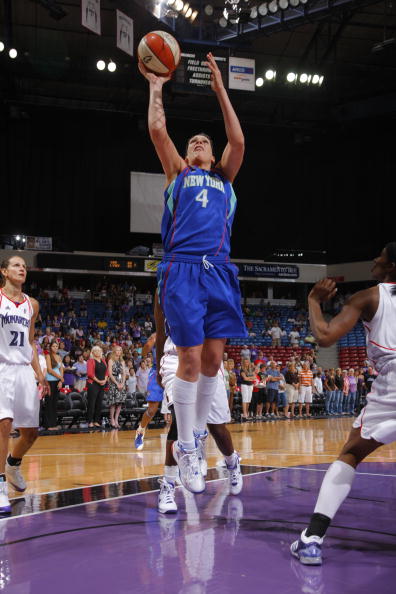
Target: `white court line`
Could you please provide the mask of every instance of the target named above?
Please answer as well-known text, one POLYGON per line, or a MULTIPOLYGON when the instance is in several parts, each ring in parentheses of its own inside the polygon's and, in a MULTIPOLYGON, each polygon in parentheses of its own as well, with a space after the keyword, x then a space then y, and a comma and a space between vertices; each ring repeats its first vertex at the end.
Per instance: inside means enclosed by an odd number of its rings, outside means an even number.
MULTIPOLYGON (((317 472, 327 472, 327 469, 318 469, 310 468, 295 466, 280 466, 276 467, 272 467, 276 470, 289 469, 287 470, 294 469, 317 472)), ((396 474, 383 474, 379 473, 359 472, 354 473, 360 475, 374 476, 391 477, 396 478, 396 474)), ((265 464, 256 465, 252 464, 245 464, 245 466, 250 466, 259 468, 260 467, 265 466, 265 464)), ((256 473, 251 473, 254 474, 256 473)))
MULTIPOLYGON (((88 502, 84 502, 67 506, 35 512, 2 518, 0 520, 9 521, 17 519, 21 519, 32 516, 50 512, 54 512, 64 510, 68 510, 72 508, 93 504, 99 504, 103 502, 117 500, 128 497, 133 497, 139 495, 144 495, 157 492, 161 489, 156 489, 149 491, 141 491, 143 492, 96 500, 88 502)), ((271 470, 261 471, 254 473, 248 473, 243 475, 242 477, 274 472, 278 468, 272 468, 271 470)), ((226 478, 220 478, 207 481, 211 483, 225 480, 229 480, 226 478)), ((49 494, 60 491, 52 491, 44 494, 49 494)), ((182 486, 176 486, 176 489, 180 489, 182 486)), ((118 481, 122 483, 126 481, 118 481)), ((102 483, 106 485, 110 483, 102 483)), ((154 478, 153 476, 148 478, 154 478)), ((134 480, 133 478, 128 480, 134 480)), ((142 478, 137 480, 143 480, 142 478)), ((73 490, 72 488, 67 490, 73 490)), ((98 526, 99 528, 103 526, 98 526)))
MULTIPOLYGON (((140 454, 140 452, 121 452, 115 451, 117 452, 97 452, 83 453, 79 452, 61 453, 56 453, 34 454, 27 454, 23 457, 32 457, 53 456, 81 456, 96 455, 94 456, 103 455, 131 455, 135 456, 140 454)), ((161 454, 163 452, 157 452, 161 454)))
MULTIPOLYGON (((332 455, 330 454, 303 453, 295 453, 269 452, 265 450, 251 450, 247 452, 242 452, 245 460, 247 454, 264 454, 270 456, 270 455, 275 456, 300 456, 323 457, 331 457, 332 455)), ((370 461, 374 460, 383 461, 383 457, 374 457, 370 456, 370 461)), ((339 454, 339 450, 333 454, 333 457, 337 456, 339 454)), ((261 466, 265 466, 264 462, 261 466)))

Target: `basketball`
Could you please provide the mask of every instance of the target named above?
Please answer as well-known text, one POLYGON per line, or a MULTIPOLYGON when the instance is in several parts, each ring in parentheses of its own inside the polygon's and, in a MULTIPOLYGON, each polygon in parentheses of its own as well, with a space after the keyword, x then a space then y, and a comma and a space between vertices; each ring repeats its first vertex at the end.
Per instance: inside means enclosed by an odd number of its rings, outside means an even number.
POLYGON ((138 55, 147 69, 159 75, 167 76, 173 72, 177 67, 180 60, 180 48, 178 43, 174 37, 165 31, 154 31, 145 35, 141 40, 138 47, 138 55))

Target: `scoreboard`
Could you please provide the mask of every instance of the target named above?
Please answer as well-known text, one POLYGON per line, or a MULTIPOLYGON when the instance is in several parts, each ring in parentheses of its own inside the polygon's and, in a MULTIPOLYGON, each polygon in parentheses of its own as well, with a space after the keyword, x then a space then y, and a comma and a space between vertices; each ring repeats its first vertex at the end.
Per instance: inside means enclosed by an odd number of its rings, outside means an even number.
MULTIPOLYGON (((206 94, 213 93, 210 86, 211 78, 211 71, 206 65, 207 60, 206 53, 182 53, 180 63, 172 78, 172 87, 175 92, 185 92, 206 94)), ((228 86, 228 60, 224 57, 215 56, 216 62, 221 72, 224 84, 228 86)))

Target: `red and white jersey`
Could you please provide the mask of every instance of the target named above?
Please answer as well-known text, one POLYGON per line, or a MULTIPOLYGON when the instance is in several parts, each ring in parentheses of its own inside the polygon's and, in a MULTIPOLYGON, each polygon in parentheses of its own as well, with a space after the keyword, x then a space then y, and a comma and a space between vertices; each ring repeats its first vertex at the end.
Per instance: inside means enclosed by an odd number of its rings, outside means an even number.
POLYGON ((396 283, 381 283, 378 285, 379 291, 379 303, 378 308, 373 318, 370 322, 364 322, 364 326, 366 330, 367 350, 369 360, 373 362, 374 366, 378 372, 390 361, 396 361, 396 295, 392 296, 392 290, 396 288, 396 283))
POLYGON ((28 295, 23 295, 24 299, 21 303, 17 304, 11 300, 0 289, 0 363, 17 364, 31 364, 33 353, 32 347, 29 341, 29 333, 33 312, 33 308, 28 295))

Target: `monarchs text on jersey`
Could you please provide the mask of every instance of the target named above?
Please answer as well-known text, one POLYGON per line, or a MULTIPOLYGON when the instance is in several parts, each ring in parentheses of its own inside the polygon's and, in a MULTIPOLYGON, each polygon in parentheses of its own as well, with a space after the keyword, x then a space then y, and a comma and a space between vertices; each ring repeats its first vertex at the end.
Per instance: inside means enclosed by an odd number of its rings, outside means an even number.
POLYGON ((186 167, 165 190, 165 207, 161 231, 164 248, 166 253, 175 253, 195 255, 208 255, 229 257, 231 230, 236 206, 236 197, 230 182, 226 180, 219 170, 214 169, 210 171, 194 167, 186 167))
POLYGON ((17 304, 10 300, 0 289, 0 363, 17 364, 31 364, 33 354, 32 347, 29 341, 29 333, 33 310, 29 297, 25 295, 23 302, 17 304))

